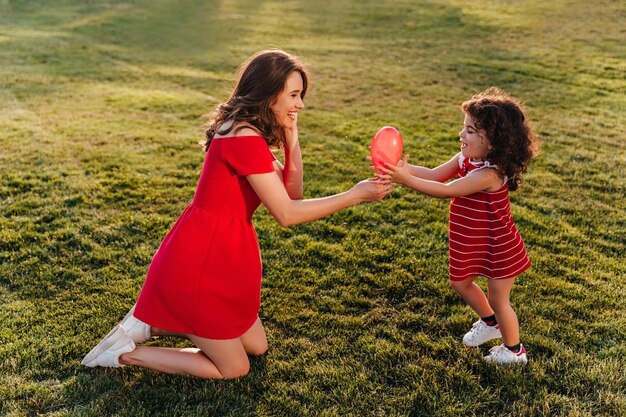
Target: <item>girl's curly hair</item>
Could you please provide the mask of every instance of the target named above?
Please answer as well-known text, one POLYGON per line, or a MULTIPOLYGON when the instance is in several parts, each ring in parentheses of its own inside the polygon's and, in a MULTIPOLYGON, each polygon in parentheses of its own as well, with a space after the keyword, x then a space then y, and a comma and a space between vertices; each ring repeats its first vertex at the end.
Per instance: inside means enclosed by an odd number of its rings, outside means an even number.
POLYGON ((461 105, 462 110, 472 118, 478 130, 482 130, 484 134, 489 141, 491 146, 490 150, 486 158, 490 163, 495 164, 500 172, 507 176, 509 188, 512 192, 517 189, 522 181, 521 174, 525 173, 530 160, 539 153, 539 138, 533 131, 525 117, 523 104, 519 100, 496 87, 491 87, 468 100, 461 105))
POLYGON ((302 77, 303 87, 300 98, 304 99, 308 85, 308 73, 302 63, 294 56, 284 51, 277 49, 260 51, 243 63, 239 69, 239 79, 230 97, 226 102, 219 104, 209 116, 209 121, 205 133, 205 140, 201 143, 207 152, 215 133, 223 135, 229 133, 236 124, 239 128, 249 124, 260 132, 270 147, 278 149, 284 148, 285 144, 284 130, 279 124, 273 112, 270 107, 284 88, 286 80, 293 71, 299 71, 302 77), (220 129, 221 125, 230 120, 235 122, 226 129, 220 129))

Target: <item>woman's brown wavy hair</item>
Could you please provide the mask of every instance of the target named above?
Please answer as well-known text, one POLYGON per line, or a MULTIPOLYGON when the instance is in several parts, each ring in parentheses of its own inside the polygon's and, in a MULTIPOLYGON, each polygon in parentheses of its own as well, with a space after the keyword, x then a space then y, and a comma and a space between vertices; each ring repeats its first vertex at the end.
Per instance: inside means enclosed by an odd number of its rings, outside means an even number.
POLYGON ((303 87, 301 98, 305 97, 308 85, 308 76, 306 68, 295 56, 279 49, 272 49, 258 52, 241 65, 238 71, 239 79, 230 97, 226 102, 219 104, 209 116, 209 121, 205 134, 205 140, 202 144, 206 152, 215 134, 225 135, 233 129, 233 125, 251 125, 258 130, 270 147, 278 149, 284 148, 285 144, 284 130, 279 124, 273 112, 270 107, 284 88, 286 80, 293 71, 297 71, 302 75, 303 87), (219 127, 230 119, 235 123, 228 128, 224 130, 219 127))
POLYGON ((519 100, 496 87, 491 87, 468 100, 462 104, 462 110, 472 118, 478 130, 490 141, 491 149, 485 159, 491 163, 495 164, 500 172, 508 177, 509 189, 513 191, 518 188, 522 180, 521 175, 526 172, 530 160, 539 153, 539 139, 530 126, 524 114, 525 108, 519 100))

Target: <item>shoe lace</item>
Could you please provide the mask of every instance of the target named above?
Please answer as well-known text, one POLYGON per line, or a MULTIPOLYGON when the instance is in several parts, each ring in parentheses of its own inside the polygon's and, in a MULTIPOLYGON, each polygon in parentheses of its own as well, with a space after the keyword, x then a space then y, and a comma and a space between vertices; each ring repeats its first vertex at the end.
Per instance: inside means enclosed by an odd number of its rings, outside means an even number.
POLYGON ((491 348, 489 351, 490 354, 495 356, 501 354, 503 350, 503 349, 507 349, 503 346, 501 345, 499 345, 491 348))

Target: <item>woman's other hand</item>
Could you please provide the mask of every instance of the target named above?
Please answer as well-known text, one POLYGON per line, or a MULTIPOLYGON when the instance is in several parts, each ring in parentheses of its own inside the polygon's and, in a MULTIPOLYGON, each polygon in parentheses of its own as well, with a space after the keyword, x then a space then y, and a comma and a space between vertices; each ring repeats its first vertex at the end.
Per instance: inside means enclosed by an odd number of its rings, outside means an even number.
POLYGON ((393 190, 393 185, 390 183, 386 183, 373 178, 361 181, 350 190, 355 193, 358 197, 360 201, 364 202, 369 201, 377 201, 381 200, 386 196, 390 194, 393 190))

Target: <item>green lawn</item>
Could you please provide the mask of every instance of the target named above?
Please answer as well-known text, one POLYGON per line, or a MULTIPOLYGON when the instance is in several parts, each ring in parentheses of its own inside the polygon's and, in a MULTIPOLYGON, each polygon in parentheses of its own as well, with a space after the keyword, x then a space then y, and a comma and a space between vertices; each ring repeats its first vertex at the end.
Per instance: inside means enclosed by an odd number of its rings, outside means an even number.
MULTIPOLYGON (((626 5, 622 0, 572 1, 366 0, 362 1, 144 0, 0 0, 0 415, 247 416, 626 416, 625 151, 626 117, 626 5), (252 360, 251 375, 236 381, 207 381, 163 374, 137 368, 89 369, 79 366, 80 359, 122 317, 137 297, 150 261, 164 235, 193 196, 204 153, 196 143, 202 139, 203 115, 228 96, 237 66, 252 53, 271 46, 296 52, 308 65, 314 80, 299 122, 305 163, 305 197, 318 197, 344 190, 370 173, 365 157, 371 136, 384 124, 399 127, 412 162, 432 166, 444 162, 456 152, 463 117, 459 103, 494 84, 523 99, 543 143, 543 153, 531 166, 521 190, 512 194, 512 209, 534 266, 518 280, 512 297, 531 362, 525 368, 490 367, 480 359, 496 341, 477 349, 463 348, 461 338, 476 317, 447 284, 447 203, 399 188, 384 202, 352 208, 311 224, 282 229, 263 208, 254 216, 264 258, 263 317, 271 348, 265 357, 252 360)), ((155 344, 188 346, 188 341, 165 339, 155 344)))

